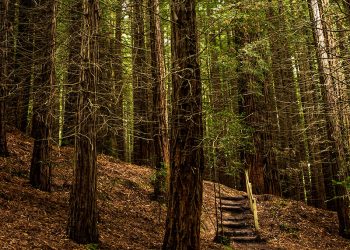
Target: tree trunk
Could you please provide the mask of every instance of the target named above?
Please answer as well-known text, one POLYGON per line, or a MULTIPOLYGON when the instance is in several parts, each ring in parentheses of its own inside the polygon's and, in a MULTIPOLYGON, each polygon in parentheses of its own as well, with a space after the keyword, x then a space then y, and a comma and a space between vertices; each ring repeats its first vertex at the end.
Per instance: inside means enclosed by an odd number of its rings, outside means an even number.
POLYGON ((123 119, 123 101, 124 97, 123 82, 123 71, 122 48, 122 30, 123 10, 122 12, 123 4, 124 0, 119 0, 116 12, 115 48, 115 62, 114 66, 115 84, 115 92, 114 94, 116 99, 115 103, 116 107, 116 120, 115 124, 116 128, 116 134, 115 138, 117 151, 117 156, 120 160, 125 161, 126 157, 126 152, 125 148, 126 144, 125 137, 123 119))
POLYGON ((96 161, 97 157, 96 150, 96 90, 99 78, 98 55, 98 46, 99 0, 83 0, 83 18, 81 32, 81 49, 80 53, 81 61, 78 92, 77 114, 75 140, 75 156, 74 179, 70 196, 70 207, 68 225, 68 234, 70 238, 78 243, 84 244, 98 241, 97 220, 97 170, 96 161))
POLYGON ((171 140, 171 168, 166 225, 166 229, 162 249, 187 249, 200 250, 200 222, 202 203, 204 160, 202 142, 203 136, 202 113, 202 105, 200 71, 198 61, 197 38, 195 4, 195 0, 173 0, 171 5, 172 31, 172 60, 173 64, 172 69, 172 102, 173 106, 172 113, 171 140))
POLYGON ((33 117, 32 134, 34 138, 34 144, 30 172, 30 182, 32 186, 45 191, 50 191, 51 187, 51 170, 50 155, 51 147, 49 142, 51 138, 52 122, 52 109, 54 97, 53 95, 55 84, 55 50, 56 28, 56 16, 57 0, 43 0, 38 2, 35 20, 38 27, 37 34, 39 38, 36 42, 35 55, 36 62, 35 62, 40 70, 39 75, 34 84, 34 98, 33 117))
POLYGON ((17 126, 22 132, 26 132, 28 123, 28 114, 30 95, 31 81, 32 75, 33 53, 33 40, 34 32, 33 28, 32 19, 33 6, 34 2, 31 0, 20 0, 19 3, 18 32, 17 39, 16 54, 15 77, 15 82, 19 87, 17 98, 17 126))
POLYGON ((150 32, 151 62, 152 69, 153 95, 152 129, 154 148, 154 158, 152 162, 157 172, 154 188, 154 195, 156 199, 165 194, 166 174, 168 174, 165 169, 169 167, 169 149, 167 127, 167 106, 165 84, 165 70, 163 52, 163 45, 159 13, 159 0, 149 0, 150 32))
POLYGON ((8 82, 8 48, 9 50, 8 43, 8 23, 7 18, 8 20, 9 0, 3 0, 0 4, 0 47, 2 50, 0 56, 0 156, 8 156, 9 153, 7 147, 6 133, 5 122, 6 107, 5 106, 7 98, 7 90, 6 92, 7 87, 6 86, 8 82))
POLYGON ((140 165, 147 164, 148 160, 149 145, 148 140, 149 138, 147 122, 148 112, 147 113, 148 101, 146 69, 146 53, 145 46, 144 23, 143 0, 133 0, 132 36, 133 40, 132 59, 133 57, 133 82, 134 116, 134 131, 133 154, 133 162, 140 165))
POLYGON ((81 37, 80 32, 81 26, 81 22, 82 2, 73 0, 75 1, 70 4, 69 15, 69 49, 69 53, 67 75, 67 84, 65 87, 65 96, 64 115, 63 136, 62 141, 62 145, 74 145, 75 121, 75 117, 77 101, 77 86, 79 82, 79 67, 80 59, 79 55, 81 43, 81 37))
MULTIPOLYGON (((317 0, 309 0, 309 5, 311 12, 311 17, 315 27, 316 49, 318 53, 319 61, 319 66, 321 74, 320 77, 320 81, 323 92, 323 97, 326 108, 328 135, 328 139, 331 143, 332 148, 330 154, 330 161, 333 162, 332 166, 333 178, 337 181, 344 181, 344 174, 346 170, 345 161, 345 149, 342 140, 342 134, 340 128, 341 123, 338 104, 339 102, 339 97, 335 88, 337 88, 336 83, 332 82, 331 65, 329 62, 329 57, 327 51, 327 47, 319 7, 317 0)), ((350 238, 349 200, 347 194, 346 188, 341 185, 335 185, 336 206, 339 222, 339 234, 346 238, 350 238)))

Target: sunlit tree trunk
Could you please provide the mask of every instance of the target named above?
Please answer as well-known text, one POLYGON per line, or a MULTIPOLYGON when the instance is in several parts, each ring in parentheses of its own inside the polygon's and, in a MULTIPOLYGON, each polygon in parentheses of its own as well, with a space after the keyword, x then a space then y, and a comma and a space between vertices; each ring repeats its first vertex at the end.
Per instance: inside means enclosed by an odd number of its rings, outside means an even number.
MULTIPOLYGON (((330 161, 334 162, 332 165, 333 178, 337 181, 342 181, 346 172, 345 159, 345 148, 342 139, 340 115, 339 114, 339 96, 336 90, 336 84, 332 79, 330 59, 328 55, 326 41, 320 13, 319 4, 316 0, 309 0, 309 5, 311 12, 311 17, 315 27, 316 49, 319 57, 320 81, 323 92, 323 97, 327 119, 328 139, 331 143, 330 161)), ((339 222, 339 234, 346 238, 350 238, 349 202, 346 189, 343 185, 335 185, 336 198, 336 206, 339 222)))
POLYGON ((97 158, 96 149, 96 105, 96 91, 99 78, 98 53, 99 9, 99 0, 82 0, 83 12, 81 44, 80 56, 81 60, 78 91, 77 115, 75 139, 74 179, 70 196, 70 206, 68 224, 68 234, 71 239, 79 243, 85 243, 98 242, 97 217, 97 169, 96 162, 97 158))
POLYGON ((201 88, 200 71, 198 60, 195 0, 172 0, 171 5, 172 35, 172 107, 171 134, 171 152, 170 154, 171 168, 165 236, 162 249, 185 249, 200 250, 200 222, 202 203, 204 160, 202 141, 203 137, 201 88))

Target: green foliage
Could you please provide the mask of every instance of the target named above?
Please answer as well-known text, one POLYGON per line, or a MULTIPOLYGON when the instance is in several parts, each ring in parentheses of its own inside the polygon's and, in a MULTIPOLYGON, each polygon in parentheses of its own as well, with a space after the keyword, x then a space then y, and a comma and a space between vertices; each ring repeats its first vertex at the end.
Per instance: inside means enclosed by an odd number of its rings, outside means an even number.
POLYGON ((344 185, 342 186, 346 187, 347 190, 350 190, 350 176, 347 176, 345 180, 341 181, 337 181, 333 180, 332 183, 333 181, 333 185, 344 185))
POLYGON ((161 166, 161 168, 156 170, 151 176, 150 179, 151 185, 154 187, 159 182, 160 182, 161 192, 164 193, 166 192, 166 181, 165 181, 167 177, 167 170, 166 166, 162 161, 161 166))
POLYGON ((99 245, 96 243, 90 243, 92 244, 87 244, 86 247, 87 250, 98 250, 99 249, 99 245))

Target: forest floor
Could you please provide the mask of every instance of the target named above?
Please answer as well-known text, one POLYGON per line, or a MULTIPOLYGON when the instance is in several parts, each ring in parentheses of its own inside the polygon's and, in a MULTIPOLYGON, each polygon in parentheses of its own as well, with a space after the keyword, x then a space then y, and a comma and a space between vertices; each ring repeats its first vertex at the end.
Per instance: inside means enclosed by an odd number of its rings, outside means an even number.
MULTIPOLYGON (((0 249, 55 249, 59 250, 72 249, 157 249, 161 248, 166 209, 164 205, 150 199, 152 191, 151 182, 154 171, 150 168, 137 166, 120 162, 111 157, 103 155, 98 155, 98 197, 100 242, 97 247, 93 245, 78 245, 67 238, 66 233, 69 199, 69 193, 72 176, 72 169, 73 149, 68 147, 59 148, 55 147, 53 153, 53 190, 50 194, 31 188, 28 181, 30 162, 33 140, 17 131, 11 131, 8 135, 8 143, 11 157, 0 159, 0 249)), ((202 249, 303 249, 350 249, 350 241, 343 239, 337 235, 338 223, 336 213, 310 207, 301 202, 287 200, 272 196, 258 196, 258 211, 261 228, 261 234, 267 243, 255 244, 233 244, 229 247, 213 243, 215 232, 215 213, 213 183, 205 181, 204 186, 204 198, 201 233, 202 243, 202 249)), ((222 187, 223 194, 233 196, 243 193, 233 189, 222 187)))

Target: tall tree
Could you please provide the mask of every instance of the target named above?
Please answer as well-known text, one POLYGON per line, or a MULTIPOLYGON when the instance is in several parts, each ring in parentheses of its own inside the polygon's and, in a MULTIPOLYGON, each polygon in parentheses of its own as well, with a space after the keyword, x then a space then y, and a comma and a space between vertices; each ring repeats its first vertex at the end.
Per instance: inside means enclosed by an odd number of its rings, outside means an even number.
POLYGON ((70 2, 69 9, 69 22, 68 26, 69 38, 69 44, 67 78, 67 83, 65 87, 65 100, 64 115, 63 138, 63 144, 74 145, 75 114, 76 108, 77 90, 77 86, 79 82, 79 70, 80 56, 79 58, 81 40, 80 31, 82 19, 81 18, 82 5, 81 1, 74 1, 76 0, 70 2))
POLYGON ((167 127, 167 108, 165 82, 165 73, 163 44, 160 19, 159 14, 159 0, 149 0, 150 32, 151 61, 151 65, 153 88, 153 96, 152 129, 154 148, 154 156, 153 163, 157 171, 154 189, 154 194, 157 199, 164 191, 166 179, 165 177, 166 173, 164 173, 169 163, 169 149, 167 127))
POLYGON ((17 110, 16 114, 17 126, 22 132, 26 132, 27 127, 28 123, 28 113, 30 97, 30 91, 32 75, 33 55, 33 51, 34 33, 32 20, 34 1, 32 0, 19 0, 18 28, 16 47, 16 53, 15 76, 14 82, 19 88, 17 95, 17 110))
POLYGON ((99 6, 99 0, 82 0, 83 11, 81 33, 81 45, 80 56, 81 60, 78 91, 77 116, 76 121, 75 148, 74 179, 70 196, 70 205, 68 225, 68 234, 70 238, 79 243, 98 242, 97 219, 97 202, 96 195, 97 191, 96 142, 96 91, 99 78, 98 55, 99 6))
POLYGON ((116 115, 115 119, 116 119, 115 125, 116 129, 116 134, 115 139, 117 146, 117 156, 120 160, 124 161, 126 156, 125 143, 125 138, 123 122, 123 101, 124 97, 123 84, 123 71, 122 48, 122 36, 123 30, 122 32, 123 10, 123 0, 119 0, 115 11, 116 15, 115 38, 115 51, 114 55, 115 59, 114 66, 114 74, 115 80, 114 95, 116 99, 115 102, 116 115))
POLYGON ((144 15, 143 0, 132 0, 132 38, 133 42, 132 55, 133 70, 132 74, 133 80, 133 89, 134 111, 134 131, 133 154, 133 162, 137 164, 146 164, 148 160, 149 147, 148 142, 149 137, 147 121, 147 107, 148 101, 146 70, 146 56, 145 43, 144 20, 144 15))
POLYGON ((191 249, 196 250, 200 249, 200 222, 202 202, 204 161, 202 141, 203 137, 202 112, 202 104, 200 72, 198 57, 195 2, 194 0, 172 0, 171 5, 172 35, 172 112, 171 135, 171 151, 170 155, 171 163, 171 167, 166 228, 162 249, 191 249))
MULTIPOLYGON (((327 128, 328 140, 330 141, 332 148, 330 154, 331 159, 330 160, 334 180, 340 181, 344 180, 346 171, 345 154, 345 149, 342 140, 341 126, 339 105, 339 101, 336 89, 336 82, 333 82, 331 71, 331 65, 329 61, 329 58, 324 30, 322 24, 322 20, 320 12, 319 4, 317 0, 309 0, 310 14, 315 28, 314 28, 316 44, 316 48, 318 55, 318 59, 320 75, 320 81, 322 88, 323 99, 325 104, 325 108, 327 117, 327 128)), ((349 200, 346 189, 343 185, 335 185, 336 198, 336 206, 339 222, 339 234, 346 238, 350 238, 349 200)))
POLYGON ((55 78, 55 50, 56 28, 56 12, 57 0, 42 0, 37 2, 35 19, 38 28, 36 31, 35 53, 36 63, 38 70, 38 77, 36 77, 33 88, 35 97, 33 109, 33 122, 32 135, 35 137, 30 171, 30 182, 32 186, 45 191, 50 191, 51 187, 50 144, 52 125, 52 112, 54 96, 55 78))
POLYGON ((9 7, 9 0, 5 0, 0 3, 0 45, 1 49, 0 54, 0 156, 7 156, 8 154, 6 135, 5 120, 6 106, 5 108, 7 92, 6 90, 8 81, 8 39, 8 20, 7 22, 9 7))

